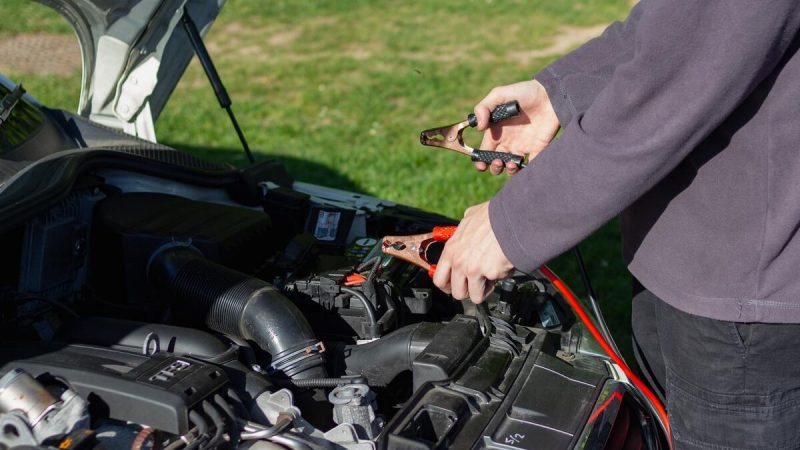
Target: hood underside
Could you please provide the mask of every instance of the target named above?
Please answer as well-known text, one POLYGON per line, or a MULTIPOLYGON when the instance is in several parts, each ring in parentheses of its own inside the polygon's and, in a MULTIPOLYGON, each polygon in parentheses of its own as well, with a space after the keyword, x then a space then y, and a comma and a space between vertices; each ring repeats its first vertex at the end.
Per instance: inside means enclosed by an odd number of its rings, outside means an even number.
POLYGON ((142 138, 155 142, 154 123, 193 56, 193 49, 180 21, 186 10, 202 34, 206 34, 226 0, 36 0, 57 11, 67 19, 76 32, 81 48, 83 74, 78 113, 92 120, 142 138))

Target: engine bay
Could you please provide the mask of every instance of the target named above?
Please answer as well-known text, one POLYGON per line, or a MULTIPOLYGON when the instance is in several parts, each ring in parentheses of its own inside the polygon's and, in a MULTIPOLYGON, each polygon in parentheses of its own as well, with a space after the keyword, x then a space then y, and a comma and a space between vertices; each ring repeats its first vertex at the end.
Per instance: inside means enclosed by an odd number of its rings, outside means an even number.
MULTIPOLYGON (((0 358, 0 445, 49 446, 65 449, 106 447, 139 449, 274 448, 571 448, 593 430, 585 422, 616 375, 550 283, 542 276, 521 274, 498 283, 492 296, 480 306, 454 300, 434 287, 425 270, 381 254, 380 236, 418 233, 455 222, 437 215, 367 197, 273 177, 274 181, 258 181, 249 196, 237 194, 235 189, 202 187, 119 169, 103 168, 85 173, 66 196, 3 234, 2 319, 0 358)), ((633 420, 646 424, 639 406, 627 408, 633 420)), ((625 403, 638 404, 627 393, 625 403)))

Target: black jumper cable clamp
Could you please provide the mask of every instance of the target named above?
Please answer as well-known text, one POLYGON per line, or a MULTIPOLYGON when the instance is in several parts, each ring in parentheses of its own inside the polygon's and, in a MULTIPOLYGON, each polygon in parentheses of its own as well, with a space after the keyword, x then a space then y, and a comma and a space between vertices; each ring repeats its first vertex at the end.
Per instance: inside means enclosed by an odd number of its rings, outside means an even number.
MULTIPOLYGON (((475 149, 464 143, 463 132, 467 127, 477 127, 477 117, 473 114, 469 114, 467 120, 446 126, 434 128, 422 131, 420 135, 421 144, 449 149, 471 157, 473 162, 483 162, 490 165, 494 160, 500 160, 504 163, 514 162, 520 169, 525 167, 524 157, 519 155, 506 152, 475 149)), ((520 109, 518 101, 512 101, 499 106, 492 111, 490 117, 490 123, 496 123, 519 115, 520 109)))

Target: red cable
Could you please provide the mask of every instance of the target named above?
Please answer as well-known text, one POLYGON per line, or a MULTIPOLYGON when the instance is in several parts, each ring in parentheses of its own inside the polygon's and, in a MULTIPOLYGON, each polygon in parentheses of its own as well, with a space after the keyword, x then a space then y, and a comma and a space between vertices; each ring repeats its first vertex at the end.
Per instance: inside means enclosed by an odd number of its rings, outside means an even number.
POLYGON ((672 449, 672 442, 671 435, 667 413, 657 396, 649 389, 649 387, 636 376, 620 356, 613 350, 611 346, 602 335, 583 308, 579 300, 575 297, 561 280, 545 265, 540 268, 541 273, 555 286, 577 314, 580 319, 600 345, 606 354, 608 354, 612 361, 619 366, 627 377, 647 398, 656 410, 664 425, 670 447, 672 449))
POLYGON ((606 409, 612 404, 615 400, 621 402, 623 401, 623 397, 621 393, 615 390, 612 395, 605 400, 591 415, 588 421, 589 424, 593 423, 602 413, 606 409))

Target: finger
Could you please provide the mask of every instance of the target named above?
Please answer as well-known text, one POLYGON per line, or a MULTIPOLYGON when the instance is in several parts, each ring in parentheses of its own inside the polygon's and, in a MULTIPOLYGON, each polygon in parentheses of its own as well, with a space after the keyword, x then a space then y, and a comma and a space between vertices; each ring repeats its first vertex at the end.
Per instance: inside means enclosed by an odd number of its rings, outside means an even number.
POLYGON ((519 172, 520 168, 517 164, 513 162, 510 162, 505 165, 506 172, 508 176, 512 176, 519 172))
POLYGON ((494 176, 499 175, 503 172, 504 168, 503 162, 498 159, 494 159, 496 160, 493 160, 490 166, 490 171, 494 176))
POLYGON ((473 278, 469 278, 468 281, 469 297, 473 303, 480 303, 484 300, 485 296, 486 286, 486 278, 482 277, 475 277, 473 278))
POLYGON ((438 262, 434 273, 433 280, 434 285, 447 294, 451 294, 450 274, 451 276, 451 266, 449 260, 444 258, 443 254, 439 262, 438 262))
POLYGON ((486 280, 484 287, 484 291, 483 296, 484 299, 488 297, 494 290, 494 289, 496 282, 494 281, 486 280))
POLYGON ((486 163, 481 161, 477 161, 479 162, 475 162, 474 165, 476 169, 477 170, 482 172, 486 170, 488 167, 486 163))
POLYGON ((477 130, 481 131, 485 130, 489 124, 489 119, 491 111, 499 105, 506 102, 507 100, 502 92, 502 90, 496 87, 491 90, 484 99, 479 102, 474 108, 474 112, 478 120, 477 130))
POLYGON ((451 274, 450 280, 451 296, 455 299, 459 300, 463 300, 469 297, 469 293, 467 279, 461 272, 456 271, 452 271, 451 274))
POLYGON ((503 126, 493 126, 488 129, 488 131, 490 135, 492 140, 496 142, 500 142, 503 132, 503 126))
MULTIPOLYGON (((453 237, 450 241, 446 242, 436 266, 433 278, 434 284, 445 293, 450 294, 452 289, 452 274, 453 268, 452 259, 453 237)), ((459 232, 456 229, 456 234, 459 232)))
POLYGON ((474 107, 473 111, 478 121, 476 128, 479 131, 484 131, 488 127, 490 114, 491 114, 491 107, 487 106, 489 103, 484 99, 478 104, 474 107))

